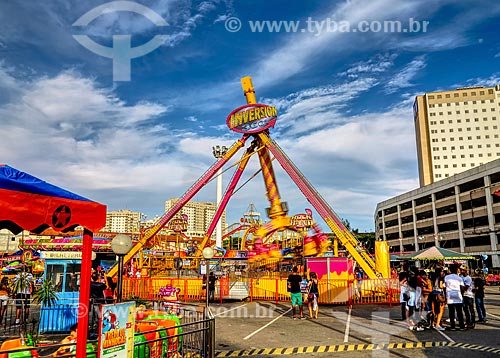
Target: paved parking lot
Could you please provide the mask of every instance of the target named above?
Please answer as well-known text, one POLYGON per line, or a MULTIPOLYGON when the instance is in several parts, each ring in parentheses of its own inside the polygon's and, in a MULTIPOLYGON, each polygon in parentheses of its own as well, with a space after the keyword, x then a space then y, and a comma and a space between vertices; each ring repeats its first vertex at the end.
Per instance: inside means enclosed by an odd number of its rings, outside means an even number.
POLYGON ((488 287, 486 294, 486 308, 489 321, 485 324, 478 324, 475 329, 464 331, 444 331, 426 330, 422 332, 411 331, 407 329, 405 322, 400 320, 400 306, 378 306, 374 305, 349 307, 341 306, 320 306, 320 314, 318 320, 293 320, 289 304, 277 304, 270 302, 238 302, 213 304, 211 308, 216 317, 216 349, 218 357, 241 356, 266 357, 281 355, 292 357, 339 357, 346 354, 352 357, 366 356, 389 357, 459 357, 467 356, 467 358, 500 356, 500 292, 498 287, 488 287))

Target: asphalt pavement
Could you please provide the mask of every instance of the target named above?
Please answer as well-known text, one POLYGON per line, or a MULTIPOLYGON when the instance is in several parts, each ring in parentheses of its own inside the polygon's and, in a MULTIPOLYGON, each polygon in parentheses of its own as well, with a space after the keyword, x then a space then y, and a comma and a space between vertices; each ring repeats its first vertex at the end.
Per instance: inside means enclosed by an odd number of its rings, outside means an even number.
POLYGON ((290 305, 286 303, 264 302, 228 302, 210 305, 216 319, 216 357, 274 357, 282 355, 289 357, 338 357, 342 356, 359 357, 375 356, 379 358, 386 357, 454 357, 480 358, 500 356, 500 291, 498 286, 486 288, 486 308, 488 319, 487 324, 476 324, 476 328, 463 331, 448 331, 440 332, 433 329, 418 332, 409 330, 405 321, 401 321, 400 305, 358 305, 351 307, 327 305, 321 305, 318 319, 293 320, 290 305))

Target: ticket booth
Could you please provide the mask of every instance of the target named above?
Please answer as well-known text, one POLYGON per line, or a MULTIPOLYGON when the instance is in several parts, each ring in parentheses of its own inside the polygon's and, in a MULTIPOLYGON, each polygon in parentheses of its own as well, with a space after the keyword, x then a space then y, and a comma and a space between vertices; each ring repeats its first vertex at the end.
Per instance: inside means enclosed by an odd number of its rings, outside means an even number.
POLYGON ((39 333, 50 332, 67 332, 71 326, 78 321, 78 309, 80 285, 81 259, 81 252, 59 251, 43 251, 40 258, 45 261, 44 280, 51 280, 56 292, 58 299, 55 305, 48 307, 42 307, 39 329, 39 333))

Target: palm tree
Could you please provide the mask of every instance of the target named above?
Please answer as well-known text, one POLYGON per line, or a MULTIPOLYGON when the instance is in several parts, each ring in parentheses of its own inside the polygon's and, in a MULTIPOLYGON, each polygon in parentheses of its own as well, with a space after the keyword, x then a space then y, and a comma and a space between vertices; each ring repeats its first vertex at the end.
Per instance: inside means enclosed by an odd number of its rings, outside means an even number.
POLYGON ((42 306, 49 307, 56 304, 58 297, 54 286, 51 280, 44 280, 41 286, 34 292, 33 297, 33 301, 42 305, 42 306))

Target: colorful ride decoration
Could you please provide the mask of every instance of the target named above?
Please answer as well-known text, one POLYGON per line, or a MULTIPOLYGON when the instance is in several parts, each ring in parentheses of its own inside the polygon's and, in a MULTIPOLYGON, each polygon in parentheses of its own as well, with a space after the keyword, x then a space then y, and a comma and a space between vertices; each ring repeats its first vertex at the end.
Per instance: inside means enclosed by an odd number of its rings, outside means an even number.
MULTIPOLYGON (((254 238, 259 238, 264 241, 253 240, 252 247, 247 247, 249 260, 253 262, 263 259, 278 260, 282 254, 278 250, 286 250, 291 248, 271 246, 276 243, 268 240, 274 233, 292 229, 302 220, 307 225, 310 220, 307 216, 295 218, 295 224, 288 214, 288 204, 281 199, 272 163, 275 159, 332 231, 339 243, 343 245, 352 257, 369 277, 376 278, 379 274, 372 259, 357 239, 345 226, 327 202, 316 190, 285 153, 271 137, 270 133, 277 120, 277 109, 272 106, 257 103, 254 89, 250 77, 244 77, 241 81, 247 104, 237 108, 228 115, 226 122, 229 129, 242 135, 184 194, 155 224, 146 230, 138 243, 125 258, 125 262, 130 261, 157 233, 174 220, 184 205, 190 201, 204 186, 212 180, 223 167, 240 149, 244 148, 247 140, 251 139, 240 160, 209 227, 196 251, 195 257, 199 258, 203 249, 207 246, 213 246, 212 234, 239 182, 251 156, 256 155, 258 158, 269 204, 266 210, 269 221, 255 230, 254 238)), ((302 256, 310 256, 322 255, 330 243, 317 225, 312 227, 314 233, 304 239, 302 256)), ((108 276, 114 276, 118 273, 116 268, 109 271, 108 276)))
POLYGON ((141 308, 136 312, 136 329, 134 353, 134 358, 161 358, 165 357, 174 358, 180 358, 182 347, 182 330, 180 318, 176 315, 160 311, 148 310, 141 308))
POLYGON ((159 288, 158 295, 162 301, 162 304, 166 312, 170 314, 180 315, 181 309, 181 305, 179 301, 178 295, 181 289, 170 285, 159 288))

